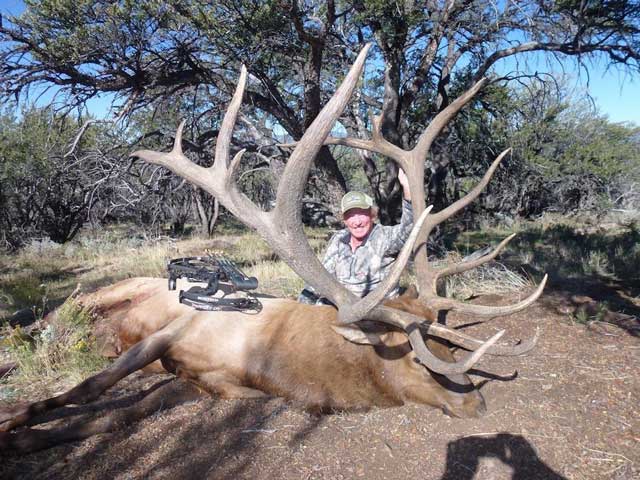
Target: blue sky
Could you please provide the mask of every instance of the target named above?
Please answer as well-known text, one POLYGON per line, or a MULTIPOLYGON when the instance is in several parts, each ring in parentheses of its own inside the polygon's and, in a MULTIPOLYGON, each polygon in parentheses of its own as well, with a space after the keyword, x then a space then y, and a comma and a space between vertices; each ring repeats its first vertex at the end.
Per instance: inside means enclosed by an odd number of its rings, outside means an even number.
POLYGON ((640 125, 640 77, 631 78, 623 73, 612 71, 607 72, 602 69, 598 72, 592 70, 588 90, 595 99, 597 105, 601 112, 606 113, 612 121, 617 122, 629 121, 640 125))
MULTIPOLYGON (((636 75, 635 78, 623 72, 613 69, 607 70, 604 64, 594 66, 589 65, 588 75, 583 71, 576 71, 572 61, 568 60, 563 76, 568 73, 573 79, 572 83, 578 95, 591 95, 599 111, 607 115, 613 122, 632 122, 640 126, 640 77, 636 75)), ((19 0, 1 0, 0 13, 19 14, 24 8, 23 2, 19 0)), ((87 107, 97 116, 104 117, 110 101, 106 98, 101 100, 95 100, 87 107)), ((557 70, 562 70, 565 66, 556 64, 557 70)))
POLYGON ((633 76, 619 67, 611 67, 607 68, 606 61, 602 59, 594 64, 590 62, 580 67, 577 66, 576 57, 562 56, 555 57, 561 60, 560 62, 540 53, 530 53, 506 58, 496 63, 496 69, 500 74, 511 73, 518 71, 523 73, 544 72, 552 74, 559 83, 566 87, 575 99, 590 98, 599 112, 607 115, 612 122, 632 122, 640 126, 640 75, 633 76))

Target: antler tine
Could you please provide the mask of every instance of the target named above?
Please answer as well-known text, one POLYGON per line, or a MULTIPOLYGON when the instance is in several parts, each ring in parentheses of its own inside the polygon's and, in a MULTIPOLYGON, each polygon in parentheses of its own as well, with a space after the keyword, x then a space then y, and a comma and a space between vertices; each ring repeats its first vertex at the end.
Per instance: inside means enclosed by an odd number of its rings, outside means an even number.
MULTIPOLYGON (((531 304, 539 297, 543 290, 547 280, 546 274, 543 280, 532 295, 523 301, 512 306, 504 307, 496 307, 472 305, 446 298, 439 297, 436 292, 438 280, 443 277, 464 272, 482 265, 495 258, 498 254, 516 235, 515 233, 506 238, 491 252, 475 260, 466 262, 462 262, 437 270, 431 285, 421 296, 428 301, 430 307, 458 311, 464 313, 475 314, 485 316, 500 316, 515 313, 525 308, 531 304)), ((535 344, 533 342, 531 349, 535 344)))
POLYGON ((326 138, 349 101, 363 69, 367 53, 372 45, 368 44, 362 50, 340 86, 307 130, 292 153, 282 175, 278 188, 275 207, 270 213, 271 218, 265 234, 281 247, 277 252, 295 272, 317 291, 320 295, 329 299, 340 308, 356 301, 356 297, 329 274, 319 261, 310 246, 302 228, 301 207, 304 190, 314 159, 323 145, 326 138))
MULTIPOLYGON (((468 350, 475 351, 485 343, 475 338, 467 335, 457 330, 452 329, 438 323, 423 324, 421 326, 427 335, 447 340, 453 344, 468 350)), ((540 333, 540 329, 538 325, 533 336, 527 340, 521 341, 515 345, 495 344, 484 353, 497 356, 515 356, 522 355, 534 348, 537 343, 540 333)))
POLYGON ((225 171, 223 176, 224 180, 225 189, 231 190, 235 187, 234 182, 235 178, 235 174, 237 171, 243 156, 247 149, 242 149, 238 151, 225 171))
MULTIPOLYGON (((464 272, 478 267, 494 259, 516 235, 515 233, 506 238, 489 253, 482 256, 477 259, 469 261, 460 262, 450 266, 441 268, 442 269, 437 270, 436 281, 440 278, 464 272)), ((433 285, 433 292, 436 288, 436 285, 433 285)))
POLYGON ((361 74, 371 44, 367 44, 362 50, 345 78, 334 94, 315 119, 297 144, 288 161, 279 184, 278 189, 275 209, 280 219, 292 230, 301 229, 299 219, 301 215, 300 205, 311 168, 314 160, 332 129, 337 119, 342 113, 350 99, 361 74))
POLYGON ((402 169, 406 169, 406 151, 394 145, 387 141, 369 140, 350 137, 328 137, 324 143, 326 145, 336 145, 347 146, 352 148, 356 148, 382 154, 392 159, 398 163, 402 169))
MULTIPOLYGON (((374 116, 372 123, 372 140, 368 140, 349 137, 328 137, 325 141, 325 145, 342 145, 366 150, 384 155, 396 161, 402 169, 421 180, 424 173, 424 161, 432 143, 435 138, 449 121, 470 101, 487 82, 488 78, 482 78, 469 89, 439 113, 422 133, 413 149, 408 152, 386 140, 381 133, 381 116, 374 116)), ((423 202, 418 206, 423 209, 423 202)), ((419 194, 421 200, 424 194, 419 194)))
POLYGON ((412 152, 413 164, 420 165, 423 169, 423 163, 434 139, 454 116, 487 84, 488 80, 485 76, 479 80, 470 88, 448 105, 447 107, 437 114, 420 136, 412 152))
POLYGON ((470 204, 477 199, 491 179, 495 171, 506 156, 511 152, 511 148, 507 148, 497 156, 478 184, 469 192, 463 197, 442 210, 432 215, 429 222, 423 227, 426 229, 430 227, 431 228, 449 218, 470 204))
POLYGON ((160 152, 149 150, 139 150, 132 153, 131 156, 137 157, 149 163, 160 165, 177 173, 188 181, 195 183, 204 188, 202 184, 202 179, 207 177, 207 169, 191 162, 183 153, 181 143, 185 121, 183 120, 178 127, 175 136, 173 148, 170 152, 160 152))
POLYGON ((412 253, 416 239, 422 226, 433 206, 429 206, 422 214, 414 225, 411 233, 387 276, 376 289, 354 304, 341 306, 338 314, 339 322, 345 324, 353 323, 366 317, 371 310, 381 303, 392 288, 396 285, 400 278, 412 253))
POLYGON ((466 335, 458 331, 436 323, 425 323, 423 318, 408 312, 400 311, 384 305, 376 307, 366 318, 386 323, 406 331, 413 349, 420 360, 426 367, 435 372, 444 374, 451 373, 462 373, 469 370, 484 354, 500 356, 514 356, 521 355, 529 351, 536 345, 540 333, 538 328, 532 338, 513 346, 509 345, 495 345, 501 334, 496 338, 492 338, 485 342, 466 335), (469 351, 474 351, 476 355, 471 355, 456 363, 443 362, 429 352, 422 339, 422 335, 415 331, 420 330, 431 336, 444 339, 469 351))
MULTIPOLYGON (((440 310, 452 310, 481 316, 490 317, 508 315, 522 310, 532 304, 541 294, 548 278, 547 274, 535 291, 527 299, 510 306, 487 306, 467 304, 448 298, 444 298, 437 295, 437 281, 439 277, 467 270, 484 263, 494 257, 514 237, 512 235, 499 244, 494 252, 474 262, 468 262, 445 269, 439 271, 430 267, 426 254, 419 256, 416 260, 416 268, 420 294, 419 298, 432 308, 440 310)), ((500 163, 512 149, 506 149, 496 158, 479 183, 465 196, 441 211, 430 216, 423 226, 421 234, 426 237, 435 226, 447 219, 471 203, 478 197, 490 180, 500 163)))
POLYGON ((546 273, 542 280, 534 292, 529 296, 523 300, 515 304, 506 306, 493 306, 477 305, 460 302, 453 299, 436 296, 425 296, 428 302, 430 307, 439 310, 449 310, 486 317, 491 317, 502 316, 512 314, 522 310, 529 306, 539 298, 545 286, 549 276, 546 273))
POLYGON ((505 332, 504 329, 498 332, 473 352, 468 354, 465 358, 455 363, 451 363, 441 360, 430 352, 423 341, 421 332, 417 328, 409 332, 409 339, 414 352, 422 364, 431 370, 441 374, 459 374, 464 373, 471 369, 490 348, 502 337, 505 332))
POLYGON ((443 326, 433 324, 428 327, 427 332, 437 337, 451 340, 457 344, 463 343, 465 348, 473 350, 472 354, 467 355, 464 359, 454 363, 445 362, 433 355, 426 346, 422 337, 421 329, 423 325, 424 319, 415 315, 384 306, 380 306, 372 310, 368 317, 370 319, 390 324, 400 328, 407 332, 412 349, 422 364, 434 372, 442 374, 453 374, 467 372, 486 353, 500 351, 503 346, 493 346, 505 332, 500 331, 484 343, 470 337, 466 338, 443 326))
MULTIPOLYGON (((511 150, 510 148, 502 152, 493 162, 479 183, 469 192, 463 197, 439 212, 430 216, 429 221, 424 224, 418 240, 424 242, 432 230, 436 226, 470 204, 478 197, 490 180, 500 163, 511 150)), ((435 295, 435 290, 437 271, 430 266, 426 251, 418 252, 416 248, 416 258, 415 263, 417 280, 421 299, 428 300, 435 295)))
POLYGON ((203 167, 192 162, 182 151, 182 139, 185 120, 181 122, 176 132, 173 149, 169 152, 165 153, 148 150, 140 150, 130 154, 148 162, 160 165, 172 171, 191 183, 196 185, 213 195, 235 216, 250 227, 260 230, 264 227, 265 213, 239 190, 233 180, 234 174, 238 166, 244 150, 238 152, 233 161, 229 163, 229 151, 233 130, 240 108, 247 79, 247 70, 243 65, 234 94, 224 117, 217 139, 214 164, 210 167, 203 167))
POLYGON ((225 114, 216 140, 215 157, 213 168, 218 172, 226 170, 229 164, 229 152, 233 131, 241 106, 247 79, 247 71, 246 66, 242 65, 236 88, 233 96, 228 106, 225 114))
POLYGON ((409 167, 408 161, 408 152, 386 140, 381 133, 381 124, 382 116, 371 115, 372 125, 372 140, 349 137, 328 137, 325 141, 325 145, 339 145, 366 150, 386 156, 394 160, 403 170, 408 171, 409 167))
MULTIPOLYGON (((375 310, 373 315, 368 315, 369 319, 384 322, 404 330, 411 330, 416 324, 425 334, 446 340, 458 346, 470 351, 475 351, 482 346, 485 342, 465 334, 460 331, 435 322, 424 322, 424 319, 416 315, 406 312, 401 312, 387 306, 382 306, 375 310)), ((496 344, 492 345, 484 354, 499 356, 516 356, 524 354, 534 348, 537 343, 541 329, 537 326, 535 334, 531 337, 514 345, 496 344)))

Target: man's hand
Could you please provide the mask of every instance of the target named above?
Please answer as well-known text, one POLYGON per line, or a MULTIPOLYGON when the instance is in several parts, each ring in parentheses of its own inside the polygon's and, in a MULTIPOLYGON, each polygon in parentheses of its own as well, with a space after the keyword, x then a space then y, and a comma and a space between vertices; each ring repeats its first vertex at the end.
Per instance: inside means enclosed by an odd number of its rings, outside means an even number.
POLYGON ((405 173, 402 169, 399 169, 398 176, 398 180, 403 189, 403 198, 408 201, 411 201, 411 197, 409 183, 408 179, 405 173))

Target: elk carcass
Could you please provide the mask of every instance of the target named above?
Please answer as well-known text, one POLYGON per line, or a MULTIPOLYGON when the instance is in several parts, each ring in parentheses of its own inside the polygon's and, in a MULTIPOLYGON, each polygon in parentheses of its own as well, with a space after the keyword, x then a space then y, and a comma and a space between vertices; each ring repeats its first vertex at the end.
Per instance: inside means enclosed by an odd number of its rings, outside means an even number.
MULTIPOLYGON (((480 316, 506 315, 523 309, 540 297, 546 278, 529 297, 514 305, 498 307, 471 305, 436 295, 436 285, 440 278, 471 269, 494 258, 512 237, 505 239, 494 251, 478 259, 439 269, 429 263, 426 253, 426 239, 434 227, 476 199, 507 152, 498 156, 478 185, 463 198, 434 215, 426 207, 423 187, 424 161, 433 139, 450 119, 476 94, 485 81, 480 81, 441 112, 423 132, 413 150, 405 151, 385 140, 380 131, 380 118, 375 119, 371 140, 329 137, 330 130, 349 101, 364 64, 368 47, 362 51, 344 81, 293 150, 280 181, 274 209, 263 212, 239 190, 233 179, 244 151, 229 159, 231 136, 242 99, 247 75, 244 68, 219 132, 213 166, 203 167, 191 162, 182 152, 182 124, 178 129, 172 152, 137 151, 132 155, 167 168, 215 196, 233 214, 264 237, 276 254, 321 295, 337 306, 309 306, 285 299, 262 299, 263 309, 255 313, 198 311, 179 303, 177 292, 168 290, 164 279, 140 278, 127 280, 84 297, 80 301, 91 304, 114 327, 116 345, 124 352, 110 367, 59 396, 0 412, 0 447, 31 450, 113 429, 119 414, 59 429, 9 431, 36 421, 39 415, 64 405, 90 402, 128 374, 149 366, 161 367, 206 391, 226 397, 279 396, 292 399, 311 409, 357 409, 414 402, 431 405, 460 418, 483 414, 486 403, 466 374, 483 354, 520 355, 534 346, 538 335, 516 346, 497 345, 501 332, 484 343, 434 321, 438 310, 456 310, 480 316), (384 154, 404 169, 410 180, 413 208, 418 218, 409 239, 385 281, 363 299, 355 297, 324 270, 307 241, 302 228, 300 207, 304 188, 313 160, 323 145, 340 144, 384 154), (385 301, 412 255, 415 259, 418 293, 385 301), (446 344, 450 342, 471 352, 457 362, 446 344)), ((140 410, 145 411, 166 400, 159 393, 140 410)))

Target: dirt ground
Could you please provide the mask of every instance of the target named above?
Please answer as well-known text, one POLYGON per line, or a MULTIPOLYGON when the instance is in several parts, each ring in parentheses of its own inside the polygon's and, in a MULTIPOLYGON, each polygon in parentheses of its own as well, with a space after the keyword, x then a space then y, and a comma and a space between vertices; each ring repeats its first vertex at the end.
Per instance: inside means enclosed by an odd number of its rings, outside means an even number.
MULTIPOLYGON (((0 458, 0 478, 51 479, 209 478, 214 479, 260 478, 297 479, 404 479, 408 478, 452 480, 489 479, 640 479, 640 380, 640 342, 637 317, 620 327, 598 322, 586 326, 573 323, 563 311, 570 299, 561 292, 546 295, 533 308, 511 317, 468 326, 464 331, 485 336, 505 327, 511 340, 528 336, 538 325, 542 333, 537 347, 526 357, 485 357, 471 373, 487 400, 488 413, 480 419, 452 419, 433 409, 418 405, 320 416, 311 415, 279 399, 260 401, 221 400, 209 397, 158 413, 118 431, 27 455, 3 454, 0 458)), ((92 410, 98 416, 126 401, 142 389, 167 380, 168 376, 144 376, 136 374, 116 385, 92 410)), ((64 410, 66 417, 55 422, 68 422, 74 412, 87 412, 87 407, 64 410)), ((449 325, 469 323, 461 318, 449 317, 449 325)))

